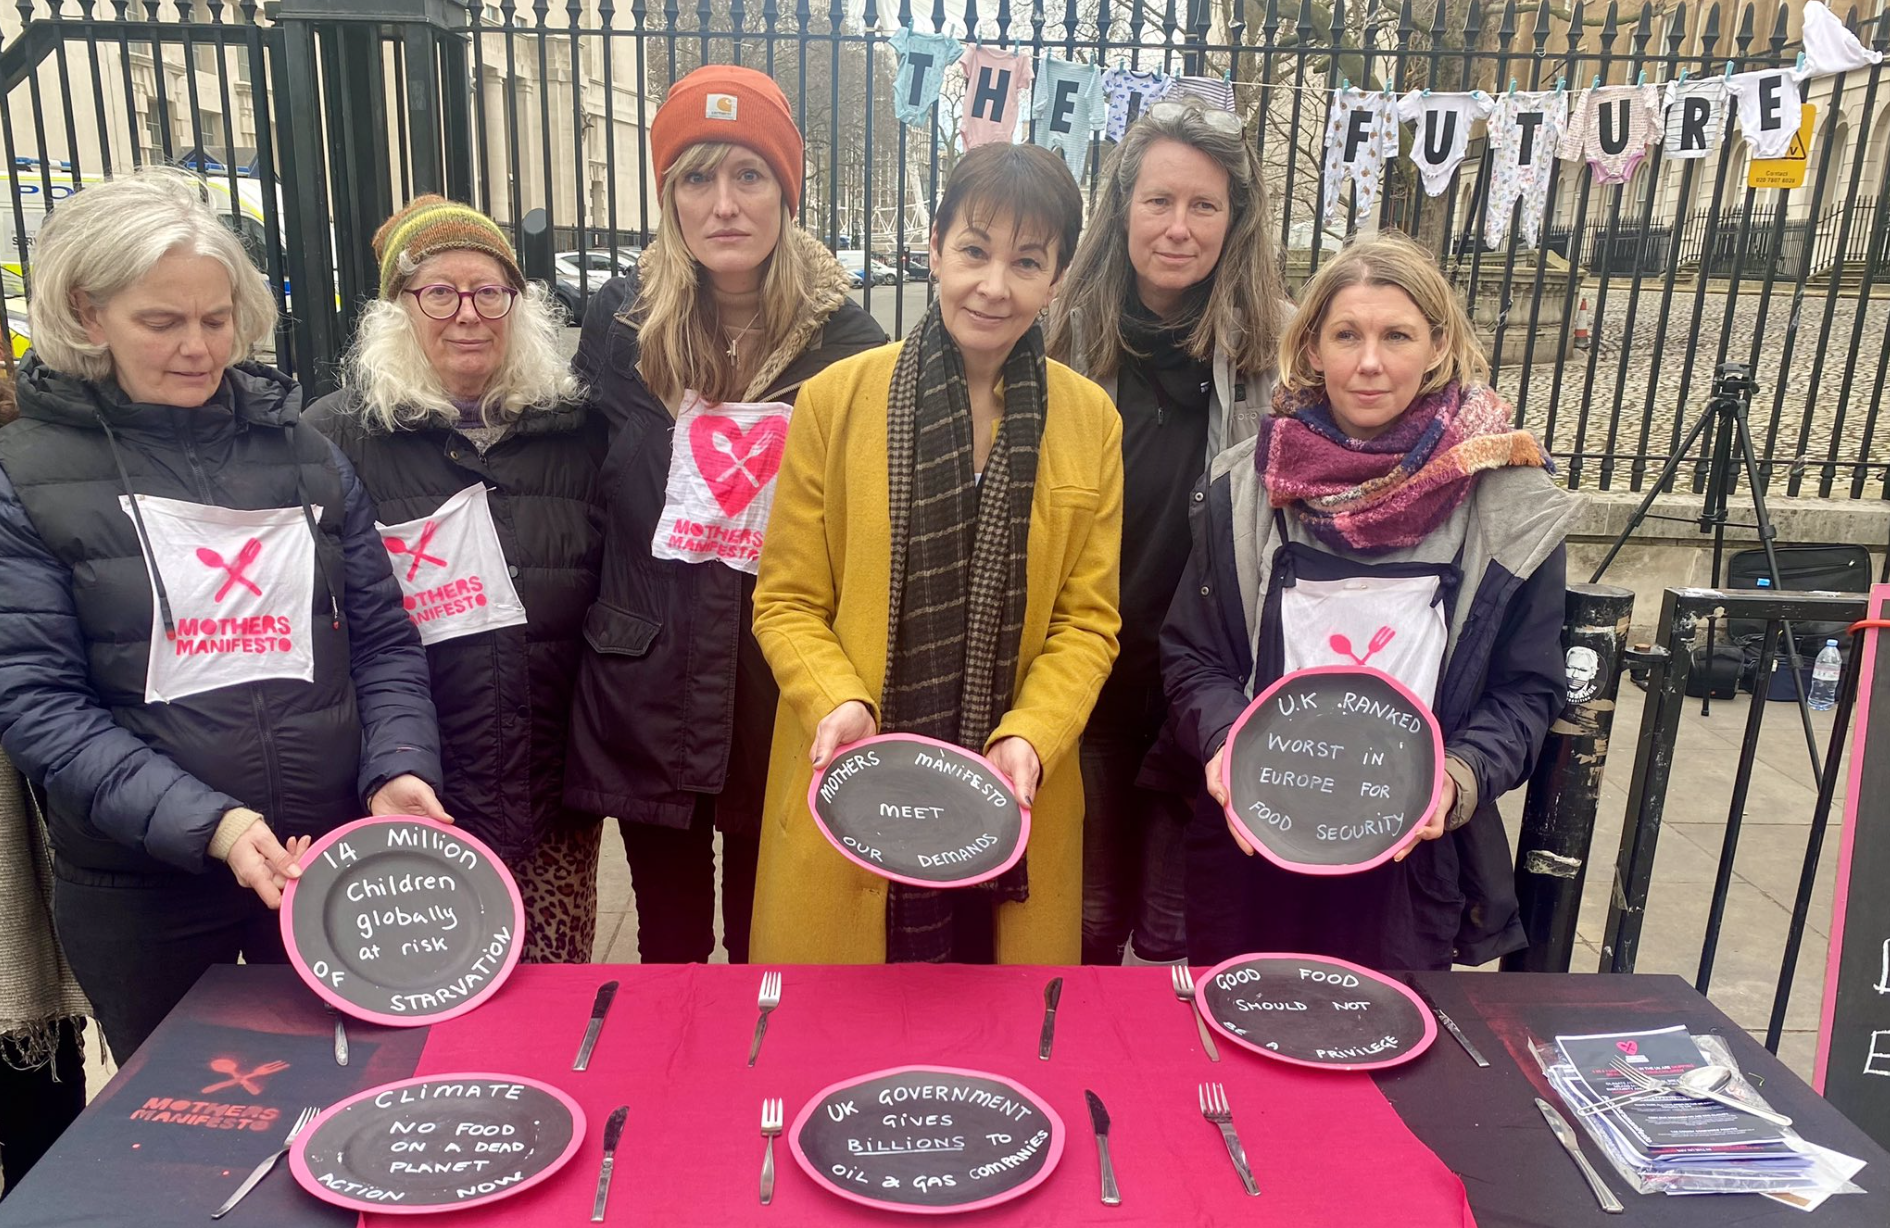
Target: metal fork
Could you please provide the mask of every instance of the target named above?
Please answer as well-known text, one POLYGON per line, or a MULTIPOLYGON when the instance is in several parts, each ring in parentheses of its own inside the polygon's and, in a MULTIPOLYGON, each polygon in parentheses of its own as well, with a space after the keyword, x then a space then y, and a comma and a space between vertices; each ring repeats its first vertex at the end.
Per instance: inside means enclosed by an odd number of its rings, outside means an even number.
POLYGON ((766 1140, 766 1149, 760 1184, 760 1201, 763 1206, 771 1204, 774 1193, 775 1173, 773 1150, 773 1139, 784 1131, 784 1103, 782 1099, 764 1099, 762 1109, 761 1132, 766 1140))
POLYGON ((280 1147, 259 1164, 255 1168, 230 1197, 210 1216, 213 1220, 221 1218, 236 1206, 273 1168, 277 1162, 289 1149, 297 1137, 321 1112, 320 1107, 310 1106, 302 1109, 280 1147))
POLYGON ((1185 965, 1173 965, 1170 970, 1173 990, 1177 998, 1188 1006, 1194 1017, 1203 1047, 1211 1061, 1220 1062, 1218 1051, 1204 1018, 1201 1014, 1195 994, 1195 986, 1191 970, 1185 965))
POLYGON ((751 1068, 755 1065, 766 1029, 769 1015, 780 1003, 782 984, 780 972, 770 972, 763 975, 758 998, 758 1008, 760 1013, 755 1030, 747 1063, 751 1068))
POLYGON ((1259 1196, 1260 1190, 1252 1174, 1242 1145, 1233 1127, 1231 1110, 1223 1085, 1219 1083, 1204 1083, 1199 1086, 1199 1102, 1203 1116, 1218 1127, 1231 1159, 1249 1195, 1259 1196))

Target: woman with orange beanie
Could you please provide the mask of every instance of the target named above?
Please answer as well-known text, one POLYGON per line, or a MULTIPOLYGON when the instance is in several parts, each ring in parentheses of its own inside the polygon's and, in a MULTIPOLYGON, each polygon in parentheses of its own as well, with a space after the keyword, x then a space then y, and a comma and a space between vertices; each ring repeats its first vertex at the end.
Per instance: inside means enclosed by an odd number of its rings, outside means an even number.
MULTIPOLYGON (((832 254, 795 224, 804 167, 804 145, 785 96, 771 79, 749 68, 706 66, 676 81, 650 127, 650 143, 661 200, 661 228, 633 274, 612 280, 590 301, 574 366, 611 431, 599 487, 606 538, 600 596, 587 615, 565 792, 569 806, 620 820, 636 898, 639 954, 643 962, 706 962, 714 946, 714 835, 722 834, 723 938, 731 963, 746 960, 763 794, 778 691, 750 630, 754 576, 740 558, 693 561, 660 555, 654 544, 674 484, 715 479, 714 466, 698 471, 686 462, 693 450, 677 420, 702 421, 704 405, 791 403, 802 383, 834 361, 882 344, 886 335, 847 294, 847 278, 832 254)), ((702 437, 757 489, 753 501, 771 500, 780 451, 765 433, 717 427, 702 437)))

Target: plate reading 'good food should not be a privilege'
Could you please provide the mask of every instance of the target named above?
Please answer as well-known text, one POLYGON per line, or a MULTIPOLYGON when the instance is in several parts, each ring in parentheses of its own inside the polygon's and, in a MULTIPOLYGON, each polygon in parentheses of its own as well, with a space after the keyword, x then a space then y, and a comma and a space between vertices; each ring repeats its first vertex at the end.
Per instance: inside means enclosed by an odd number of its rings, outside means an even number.
POLYGON ((1312 1067, 1356 1071, 1394 1066, 1420 1055, 1435 1039, 1438 1027, 1433 1015, 1409 988, 1363 966, 1328 957, 1283 953, 1241 955, 1222 963, 1197 980, 1196 1000, 1204 1017, 1218 1031, 1237 1044, 1271 1058, 1312 1067))

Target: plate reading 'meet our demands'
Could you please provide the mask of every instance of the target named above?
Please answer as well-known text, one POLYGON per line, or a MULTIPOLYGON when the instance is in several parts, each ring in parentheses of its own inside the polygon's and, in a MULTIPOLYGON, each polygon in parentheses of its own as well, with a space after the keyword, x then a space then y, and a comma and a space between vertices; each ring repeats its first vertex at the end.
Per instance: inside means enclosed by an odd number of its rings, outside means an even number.
POLYGON ((1235 1043, 1269 1057, 1301 1065, 1340 1070, 1368 1070, 1397 1065, 1421 1054, 1434 1041, 1438 1027, 1432 1014, 1409 988, 1365 967, 1334 958, 1282 953, 1240 955, 1215 967, 1197 982, 1197 1004, 1212 1026, 1235 1043))
POLYGON ((869 738, 845 747, 811 783, 807 802, 822 832, 844 856, 872 872, 898 882, 927 887, 966 886, 995 878, 1021 858, 1029 835, 1030 811, 1019 804, 1007 780, 986 758, 961 748, 923 736, 894 733, 869 738))
POLYGON ((1227 814, 1247 833, 1248 843, 1274 863, 1295 872, 1330 875, 1356 873, 1380 865, 1416 838, 1439 801, 1444 776, 1442 735, 1431 710, 1397 680, 1369 667, 1339 666, 1300 670, 1280 678, 1249 705, 1230 732, 1222 770, 1228 798, 1227 814))
POLYGON ((585 1117, 577 1102, 561 1090, 535 1080, 493 1073, 462 1073, 408 1079, 363 1091, 327 1109, 297 1138, 291 1149, 291 1168, 297 1182, 315 1196, 336 1205, 367 1212, 415 1214, 463 1209, 508 1196, 544 1180, 566 1163, 583 1142, 585 1117))
POLYGON ((1064 1146, 1064 1126, 1055 1112, 1031 1091, 999 1075, 952 1068, 910 1066, 871 1073, 823 1089, 800 1111, 789 1133, 794 1158, 817 1183, 846 1199, 887 1210, 937 1214, 969 1211, 1019 1197, 1043 1182, 1055 1167, 1064 1146))
POLYGON ((384 1025, 407 1026, 443 1021, 469 1011, 495 993, 519 960, 523 943, 523 904, 514 879, 490 848, 452 826, 412 816, 388 816, 349 823, 317 841, 302 858, 303 876, 288 883, 281 911, 281 928, 290 963, 323 1000, 353 1017, 384 1025))

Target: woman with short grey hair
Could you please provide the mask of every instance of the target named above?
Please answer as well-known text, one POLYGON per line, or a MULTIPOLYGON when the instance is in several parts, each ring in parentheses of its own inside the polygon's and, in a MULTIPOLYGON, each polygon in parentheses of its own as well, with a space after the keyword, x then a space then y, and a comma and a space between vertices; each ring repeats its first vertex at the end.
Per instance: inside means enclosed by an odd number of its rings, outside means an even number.
POLYGON ((592 501, 605 445, 601 419, 592 416, 558 346, 561 323, 543 289, 526 282, 507 237, 492 220, 468 206, 427 194, 394 214, 373 237, 382 295, 364 309, 339 390, 313 405, 310 419, 344 450, 379 508, 410 618, 426 646, 434 702, 441 714, 446 806, 464 828, 494 848, 516 878, 526 907, 525 960, 536 962, 588 962, 592 955, 601 818, 564 807, 566 744, 587 611, 597 594, 603 534, 592 501))
POLYGON ((54 920, 72 967, 121 1065, 211 963, 284 959, 275 909, 310 840, 368 811, 440 817, 438 736, 419 639, 405 616, 368 497, 345 458, 301 419, 301 391, 286 374, 248 359, 276 319, 271 293, 188 173, 159 167, 90 187, 57 206, 33 251, 32 348, 18 372, 19 420, 0 429, 0 747, 44 794, 55 865, 54 920))
POLYGON ((1138 528, 1124 535, 1121 563, 1121 651, 1087 726, 1081 753, 1086 791, 1084 962, 1173 961, 1184 956, 1182 835, 1199 774, 1185 758, 1155 750, 1167 717, 1156 644, 1189 548, 1188 494, 1216 453, 1254 435, 1272 395, 1277 335, 1289 311, 1271 234, 1274 221, 1257 159, 1238 116, 1191 101, 1157 103, 1143 112, 1103 167, 1094 207, 1048 331, 1048 351, 1101 384, 1114 400, 1123 421, 1124 523, 1138 528))

